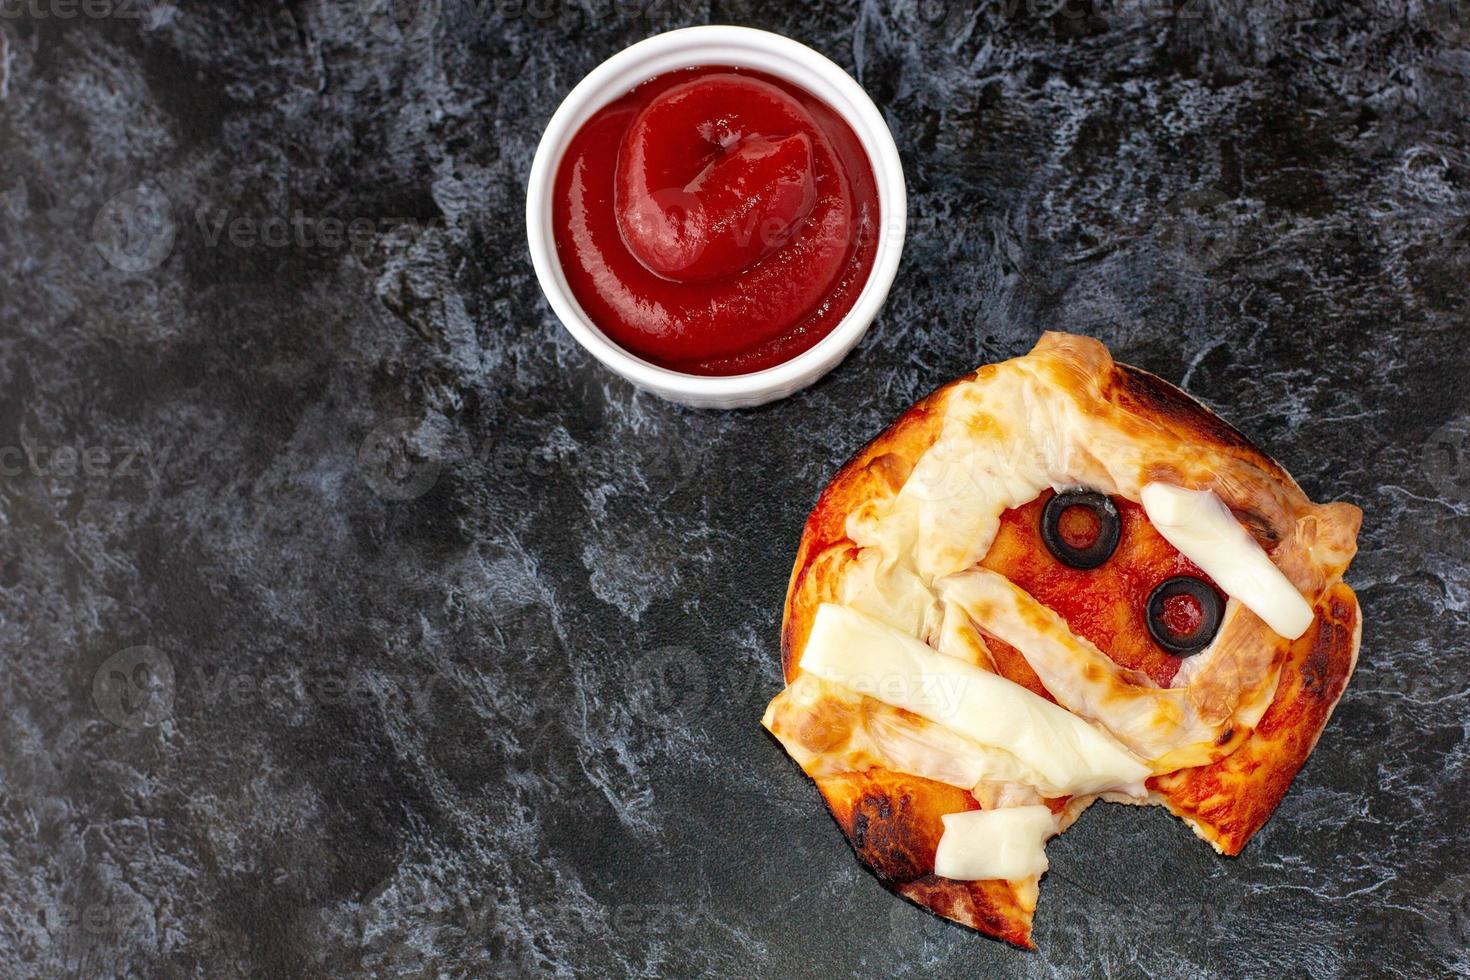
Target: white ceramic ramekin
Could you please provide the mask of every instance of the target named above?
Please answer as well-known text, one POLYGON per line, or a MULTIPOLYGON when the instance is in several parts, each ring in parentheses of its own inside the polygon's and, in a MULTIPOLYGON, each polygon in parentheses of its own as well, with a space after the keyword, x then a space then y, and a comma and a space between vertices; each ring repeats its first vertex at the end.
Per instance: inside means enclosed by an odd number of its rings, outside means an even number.
POLYGON ((528 185, 527 224, 529 248, 538 280, 554 312, 578 342, 606 366, 638 386, 677 402, 699 407, 728 408, 752 406, 783 398, 819 379, 839 363, 859 341, 885 300, 899 264, 906 227, 906 193, 900 159, 891 133, 876 107, 858 83, 827 58, 795 41, 769 32, 730 26, 708 26, 678 30, 656 36, 621 51, 587 75, 564 100, 549 122, 535 156, 528 185), (685 374, 653 365, 613 343, 589 319, 572 294, 557 255, 552 225, 552 189, 558 167, 569 141, 597 110, 650 78, 672 70, 703 65, 733 65, 763 71, 791 81, 829 104, 848 122, 862 144, 875 174, 881 215, 876 263, 853 308, 825 338, 803 354, 769 369, 738 376, 710 377, 685 374))

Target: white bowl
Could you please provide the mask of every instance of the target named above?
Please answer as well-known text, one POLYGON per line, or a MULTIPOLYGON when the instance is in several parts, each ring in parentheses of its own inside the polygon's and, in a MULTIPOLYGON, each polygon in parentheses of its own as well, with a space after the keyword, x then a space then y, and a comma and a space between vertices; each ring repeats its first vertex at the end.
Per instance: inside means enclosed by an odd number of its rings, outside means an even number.
POLYGON ((833 62, 797 41, 764 31, 730 26, 705 26, 667 32, 633 45, 604 62, 578 84, 555 112, 539 144, 530 173, 527 202, 528 243, 537 278, 554 312, 578 342, 606 366, 634 384, 673 401, 697 407, 729 408, 751 406, 783 398, 819 379, 839 363, 862 337, 886 298, 898 267, 906 228, 906 193, 900 159, 892 136, 880 113, 860 85, 833 62), (571 292, 557 254, 552 223, 552 186, 567 144, 595 112, 648 79, 676 69, 705 65, 733 65, 766 72, 794 83, 828 104, 846 120, 860 141, 875 175, 881 215, 875 264, 854 306, 837 326, 811 349, 775 367, 739 376, 707 377, 672 371, 643 360, 612 342, 592 323, 571 292))

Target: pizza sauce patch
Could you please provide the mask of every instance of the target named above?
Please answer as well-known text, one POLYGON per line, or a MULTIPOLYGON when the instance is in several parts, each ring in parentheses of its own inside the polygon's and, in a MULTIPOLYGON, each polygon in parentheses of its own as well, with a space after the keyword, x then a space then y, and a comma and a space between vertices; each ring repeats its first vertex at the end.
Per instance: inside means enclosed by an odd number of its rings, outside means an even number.
MULTIPOLYGON (((1118 510, 1122 529, 1116 550, 1108 560, 1094 569, 1080 570, 1061 563, 1047 548, 1041 537, 1042 512, 1055 493, 1049 489, 1034 501, 1003 513, 994 543, 980 565, 1003 575, 1063 618, 1074 633, 1090 641, 1120 666, 1142 671, 1161 687, 1169 687, 1182 661, 1159 645, 1148 632, 1147 605, 1151 592, 1168 578, 1184 575, 1200 578, 1219 590, 1197 566, 1182 555, 1154 529, 1141 505, 1116 496, 1110 498, 1118 510)), ((1019 651, 987 635, 999 673, 1048 698, 1044 686, 1019 651)), ((1064 513, 1062 533, 1082 545, 1089 529, 1085 513, 1077 518, 1064 513)), ((1190 611, 1182 605, 1173 615, 1187 617, 1190 611)))

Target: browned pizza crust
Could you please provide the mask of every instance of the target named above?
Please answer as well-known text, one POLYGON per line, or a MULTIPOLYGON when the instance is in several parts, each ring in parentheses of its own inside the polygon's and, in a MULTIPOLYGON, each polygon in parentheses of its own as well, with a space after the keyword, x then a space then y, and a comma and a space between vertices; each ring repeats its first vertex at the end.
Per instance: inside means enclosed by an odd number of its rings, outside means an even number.
POLYGON ((845 773, 816 780, 830 809, 860 858, 887 888, 941 915, 1022 947, 1030 948, 1030 923, 1037 899, 1037 889, 1018 889, 1004 881, 960 882, 933 875, 935 851, 943 831, 941 815, 979 807, 969 792, 915 776, 876 769, 861 773, 845 773))
POLYGON ((1287 661, 1283 664, 1275 698, 1249 738, 1233 753, 1215 764, 1176 771, 1150 780, 1152 795, 1225 854, 1236 856, 1270 816, 1315 745, 1347 683, 1356 660, 1361 631, 1358 603, 1352 589, 1340 581, 1316 604, 1317 618, 1307 633, 1291 644, 1287 661))
MULTIPOLYGON (((1213 453, 1232 474, 1222 496, 1269 553, 1283 537, 1299 532, 1300 514, 1316 515, 1304 523, 1333 541, 1341 563, 1310 571, 1320 587, 1313 626, 1297 641, 1280 640, 1278 686, 1266 714, 1249 734, 1227 733, 1240 747, 1215 763, 1150 778, 1150 801, 1166 806, 1221 852, 1236 855, 1270 816, 1314 746, 1353 670, 1361 634, 1356 595, 1339 579, 1352 555, 1360 514, 1348 504, 1312 505, 1283 468, 1241 434, 1182 391, 1149 373, 1114 362, 1098 341, 1060 334, 1046 334, 1036 349, 1061 349, 1077 366, 1079 386, 1096 379, 1101 402, 1139 420, 1140 429, 1164 427, 1190 457, 1213 453)), ((933 857, 941 829, 939 815, 977 806, 969 792, 904 774, 874 769, 818 778, 818 786, 858 856, 888 888, 942 916, 1028 949, 1037 888, 1029 883, 952 881, 933 875, 933 857)), ((897 493, 920 456, 938 439, 943 400, 956 385, 985 376, 988 366, 942 387, 913 406, 844 465, 822 493, 805 526, 791 577, 783 615, 782 664, 787 683, 793 680, 819 604, 836 600, 843 571, 859 551, 844 531, 847 515, 868 500, 897 493)), ((1066 805, 1065 824, 1091 801, 1077 798, 1066 805)))

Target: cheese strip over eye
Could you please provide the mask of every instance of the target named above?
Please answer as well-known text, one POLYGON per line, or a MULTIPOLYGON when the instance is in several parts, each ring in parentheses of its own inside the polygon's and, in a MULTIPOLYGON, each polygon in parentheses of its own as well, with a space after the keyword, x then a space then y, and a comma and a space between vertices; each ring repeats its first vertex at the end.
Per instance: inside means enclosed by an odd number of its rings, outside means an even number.
POLYGON ((1200 568, 1228 595, 1238 600, 1284 638, 1294 640, 1303 635, 1314 619, 1313 609, 1254 539, 1211 490, 1195 491, 1154 481, 1141 488, 1141 502, 1150 521, 1166 540, 1200 568))
POLYGON ((1044 841, 1056 832, 1056 820, 1047 806, 1029 805, 991 810, 975 810, 941 816, 945 828, 935 852, 935 875, 957 880, 1019 880, 1045 873, 1049 865, 1044 850, 1044 841))
POLYGON ((854 610, 832 604, 820 605, 800 663, 801 669, 947 727, 979 743, 1008 751, 1052 786, 1072 795, 1130 789, 1150 774, 1149 769, 1107 734, 1061 707, 996 674, 938 652, 917 639, 854 610))
MULTIPOLYGON (((1159 689, 1140 672, 1117 665, 1088 640, 1073 633, 1065 620, 1009 580, 993 571, 979 567, 945 578, 940 584, 941 595, 988 633, 1018 649, 1049 691, 1069 712, 1102 726, 1129 750, 1150 761, 1157 772, 1210 761, 1209 752, 1234 709, 1218 713, 1213 720, 1202 717, 1199 692, 1183 688, 1159 689), (1174 753, 1187 750, 1186 762, 1174 753)), ((1259 644, 1250 644, 1257 649, 1255 659, 1241 665, 1233 655, 1224 666, 1236 671, 1236 685, 1252 690, 1271 665, 1271 650, 1259 644)), ((1236 637, 1253 635, 1233 629, 1228 614, 1216 646, 1233 645, 1236 637)), ((1249 615, 1237 604, 1241 616, 1249 615)))

